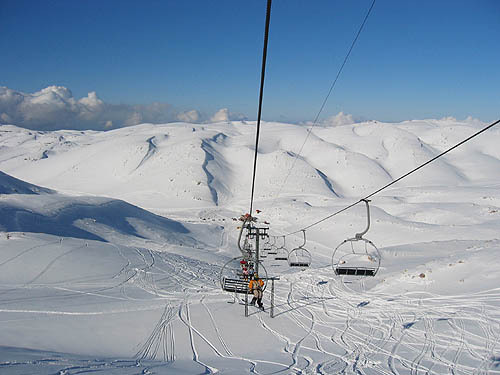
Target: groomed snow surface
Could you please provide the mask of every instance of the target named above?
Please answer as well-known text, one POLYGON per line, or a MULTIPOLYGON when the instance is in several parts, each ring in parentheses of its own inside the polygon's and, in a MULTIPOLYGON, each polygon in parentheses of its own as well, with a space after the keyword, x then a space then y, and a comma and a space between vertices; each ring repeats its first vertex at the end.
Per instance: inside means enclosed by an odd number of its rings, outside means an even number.
MULTIPOLYGON (((371 199, 371 228, 365 236, 379 247, 382 259, 379 273, 373 278, 339 277, 332 272, 331 257, 337 244, 363 230, 366 224, 365 208, 361 204, 308 230, 306 247, 314 255, 310 269, 292 269, 268 256, 263 263, 270 275, 281 277, 276 283, 275 317, 271 319, 269 286, 264 294, 265 313, 251 307, 247 319, 239 299, 220 290, 219 273, 223 264, 240 254, 236 246, 239 222, 231 220, 248 211, 255 123, 232 123, 141 125, 104 132, 88 131, 37 132, 10 125, 0 127, 0 374, 11 374, 277 374, 500 374, 500 272, 497 261, 500 248, 500 130, 494 128, 371 199)), ((305 126, 264 122, 259 155, 255 208, 261 210, 259 221, 269 220, 271 234, 279 235, 300 229, 362 198, 477 131, 483 124, 446 119, 389 123, 372 122, 313 129, 300 157, 295 158, 308 132, 305 126)), ((288 250, 302 244, 301 233, 285 238, 288 250)))

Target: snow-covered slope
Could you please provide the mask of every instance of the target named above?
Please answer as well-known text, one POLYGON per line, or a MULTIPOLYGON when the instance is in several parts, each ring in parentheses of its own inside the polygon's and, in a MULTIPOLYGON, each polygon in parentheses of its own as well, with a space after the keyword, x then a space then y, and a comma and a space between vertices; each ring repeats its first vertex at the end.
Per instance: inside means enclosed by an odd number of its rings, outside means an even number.
MULTIPOLYGON (((5 232, 20 232, 43 233, 63 237, 71 237, 90 240, 98 240, 119 243, 130 243, 130 237, 134 238, 137 244, 143 244, 148 243, 151 248, 158 249, 167 245, 176 246, 207 247, 214 243, 220 243, 221 231, 222 227, 215 225, 211 226, 212 238, 210 244, 196 240, 199 225, 181 223, 167 218, 156 215, 130 204, 116 199, 84 196, 70 196, 59 194, 54 191, 24 182, 14 178, 4 173, 0 173, 0 186, 10 193, 1 195, 0 206, 0 229, 5 232)), ((204 237, 210 240, 210 235, 204 237)))
MULTIPOLYGON (((362 230, 366 223, 364 206, 357 206, 308 230, 306 247, 314 255, 311 269, 290 269, 269 257, 264 263, 269 273, 277 276, 275 318, 250 308, 250 318, 244 318, 243 307, 218 288, 219 270, 230 257, 238 256, 236 241, 238 223, 230 219, 247 211, 250 191, 255 123, 234 122, 200 125, 185 124, 143 125, 106 132, 83 131, 35 132, 13 126, 0 126, 0 202, 2 235, 0 241, 0 369, 9 373, 70 374, 99 370, 111 374, 146 373, 193 373, 444 374, 499 373, 500 340, 500 275, 495 262, 500 246, 500 172, 499 129, 493 129, 375 197, 371 203, 372 225, 366 236, 377 244, 382 255, 381 269, 375 278, 352 280, 335 276, 330 266, 333 249, 343 240, 362 230)), ((270 220, 272 235, 295 231, 358 200, 475 132, 481 124, 444 119, 387 124, 376 122, 313 129, 299 157, 295 158, 307 134, 307 127, 267 122, 263 126, 258 168, 255 207, 263 210, 260 220, 270 220)), ((285 238, 288 250, 302 243, 301 233, 285 238)), ((263 300, 269 308, 269 289, 263 300)))
POLYGON ((42 193, 49 194, 54 192, 49 189, 44 188, 31 184, 25 182, 8 175, 0 171, 0 194, 44 194, 42 193))
MULTIPOLYGON (((122 199, 145 208, 156 209, 226 206, 238 204, 248 199, 250 187, 255 124, 233 122, 202 125, 176 123, 163 125, 141 125, 105 132, 77 131, 35 132, 10 126, 0 126, 0 169, 18 178, 61 191, 111 196, 122 199)), ((279 196, 318 195, 326 198, 341 197, 360 197, 387 183, 442 151, 477 130, 475 123, 459 123, 448 120, 432 120, 387 124, 374 122, 314 129, 299 158, 295 158, 307 134, 307 127, 277 123, 264 123, 260 148, 256 197, 260 201, 275 199, 294 162, 294 168, 279 196)), ((453 186, 496 180, 500 166, 500 152, 495 142, 499 134, 499 129, 492 129, 488 134, 439 160, 417 174, 408 178, 401 186, 453 186)))

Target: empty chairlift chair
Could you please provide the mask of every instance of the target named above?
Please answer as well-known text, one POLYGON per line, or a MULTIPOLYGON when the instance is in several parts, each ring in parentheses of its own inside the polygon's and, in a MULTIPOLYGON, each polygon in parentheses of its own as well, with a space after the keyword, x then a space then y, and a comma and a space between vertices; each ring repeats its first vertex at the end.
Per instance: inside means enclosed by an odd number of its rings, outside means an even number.
POLYGON ((289 253, 285 246, 285 236, 281 236, 283 237, 283 245, 280 247, 276 249, 276 254, 274 260, 279 261, 287 261, 289 253))
POLYGON ((343 276, 375 276, 380 268, 381 256, 376 246, 369 240, 363 237, 370 228, 370 214, 368 200, 362 200, 365 202, 367 211, 367 227, 362 233, 356 233, 354 238, 348 238, 336 247, 332 255, 332 267, 336 275, 343 276))
POLYGON ((273 240, 272 244, 270 241, 266 243, 264 250, 268 252, 266 253, 269 255, 273 255, 273 256, 278 254, 277 251, 276 241, 276 237, 273 236, 272 238, 273 240))
POLYGON ((312 257, 309 251, 303 247, 306 245, 306 237, 305 230, 302 230, 304 238, 304 243, 300 246, 292 250, 288 255, 288 263, 290 267, 309 267, 311 263, 312 257))
POLYGON ((270 255, 274 255, 269 252, 273 249, 272 248, 270 240, 270 237, 268 237, 266 242, 264 242, 262 247, 260 251, 260 258, 264 259, 268 257, 270 255))

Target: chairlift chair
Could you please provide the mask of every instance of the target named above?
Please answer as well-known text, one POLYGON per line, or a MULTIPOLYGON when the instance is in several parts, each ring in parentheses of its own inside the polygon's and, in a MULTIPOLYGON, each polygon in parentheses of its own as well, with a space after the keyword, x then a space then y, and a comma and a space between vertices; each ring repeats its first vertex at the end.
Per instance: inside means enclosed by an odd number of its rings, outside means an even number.
POLYGON ((276 245, 276 237, 273 236, 273 244, 269 243, 269 248, 267 250, 267 254, 270 255, 277 255, 277 249, 278 249, 276 245))
POLYGON ((293 249, 288 255, 288 263, 290 267, 309 267, 311 263, 312 257, 309 251, 303 247, 306 245, 306 237, 305 230, 302 230, 304 238, 304 243, 298 247, 293 249))
MULTIPOLYGON (((247 264, 251 265, 253 263, 242 257, 235 257, 225 263, 221 269, 219 276, 220 284, 223 291, 234 293, 240 293, 244 294, 249 293, 248 286, 250 279, 249 275, 244 275, 241 268, 241 261, 244 260, 250 262, 247 264)), ((263 264, 259 261, 259 277, 264 280, 265 284, 262 290, 264 290, 267 284, 267 278, 268 276, 267 271, 263 264)))
POLYGON ((285 246, 285 236, 281 236, 283 237, 283 245, 279 248, 276 249, 276 255, 274 259, 274 260, 279 261, 287 261, 289 253, 285 246))
POLYGON ((266 241, 265 241, 260 249, 259 253, 259 257, 263 259, 267 258, 269 250, 270 250, 270 241, 268 236, 266 241))
POLYGON ((381 258, 380 252, 373 242, 363 237, 368 231, 370 227, 370 213, 368 200, 364 200, 367 211, 367 227, 362 233, 356 233, 354 238, 349 238, 340 243, 335 249, 332 255, 332 267, 336 275, 343 276, 375 276, 380 268, 381 258))
POLYGON ((270 237, 268 237, 267 241, 263 243, 263 248, 262 250, 267 253, 271 250, 271 248, 270 237))

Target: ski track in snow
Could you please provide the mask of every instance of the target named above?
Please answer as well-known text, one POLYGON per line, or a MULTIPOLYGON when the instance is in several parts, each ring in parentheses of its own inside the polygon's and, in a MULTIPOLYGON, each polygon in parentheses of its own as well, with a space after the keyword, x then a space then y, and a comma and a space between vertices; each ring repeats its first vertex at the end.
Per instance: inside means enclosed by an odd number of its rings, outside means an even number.
POLYGON ((27 285, 32 284, 44 275, 57 261, 75 251, 76 251, 88 245, 83 245, 69 250, 57 256, 46 265, 44 269, 33 278, 29 281, 28 280, 27 285))
MULTIPOLYGON (((127 301, 137 300, 123 293, 107 294, 111 291, 122 291, 134 285, 165 304, 164 311, 137 354, 138 361, 164 360, 167 364, 177 361, 176 340, 182 334, 173 323, 177 319, 186 326, 192 351, 192 360, 211 374, 222 370, 211 364, 211 359, 198 350, 200 345, 207 346, 218 358, 242 362, 249 373, 260 374, 312 373, 319 374, 341 373, 346 374, 408 374, 441 373, 444 369, 451 374, 490 374, 499 373, 491 364, 491 358, 496 357, 500 336, 498 315, 484 304, 500 298, 499 289, 475 295, 440 296, 431 294, 414 296, 410 294, 397 296, 368 290, 362 282, 348 284, 333 278, 325 285, 318 286, 317 280, 323 277, 307 271, 289 275, 276 285, 276 308, 274 320, 264 313, 252 314, 245 324, 253 324, 253 316, 263 329, 282 343, 280 352, 290 358, 288 363, 238 355, 231 349, 233 337, 224 337, 210 306, 215 300, 226 295, 216 289, 202 287, 199 276, 191 267, 196 264, 183 263, 182 259, 145 249, 133 248, 136 260, 125 254, 121 247, 112 246, 123 262, 109 277, 110 285, 104 288, 76 289, 77 285, 85 285, 85 280, 80 279, 76 284, 50 286, 55 290, 66 292, 65 298, 77 295, 85 295, 127 301), (169 293, 157 286, 167 279, 182 287, 183 296, 169 293), (205 313, 209 325, 203 324, 202 329, 197 328, 190 312, 194 308, 205 313), (291 322, 283 327, 295 327, 293 331, 283 330, 278 322, 282 319, 291 322), (215 342, 203 333, 210 326, 214 334, 215 342), (468 328, 473 321, 479 330, 471 333, 468 328), (273 367, 273 371, 261 371, 273 367)), ((29 285, 49 275, 54 264, 89 247, 81 245, 61 252, 50 260, 25 285, 29 285)), ((119 312, 117 310, 80 312, 20 309, 8 309, 1 307, 0 312, 29 314, 96 315, 119 312)), ((83 371, 98 371, 98 367, 77 366, 62 368, 68 374, 75 373, 76 367, 83 371)), ((27 248, 18 254, 30 254, 27 248)), ((142 311, 137 307, 127 311, 142 311)), ((159 371, 160 367, 148 371, 159 371)))
POLYGON ((157 358, 160 350, 161 350, 161 357, 163 361, 171 362, 175 360, 175 338, 172 326, 172 322, 176 314, 175 308, 168 304, 167 303, 161 317, 150 336, 148 338, 136 356, 142 360, 145 359, 153 359, 157 358))
POLYGON ((207 365, 200 360, 196 347, 194 333, 195 333, 206 343, 213 349, 217 356, 222 357, 222 354, 197 330, 192 326, 189 306, 189 302, 185 302, 180 306, 179 311, 179 317, 182 322, 188 327, 189 333, 189 338, 191 347, 193 354, 193 361, 199 364, 205 368, 205 374, 214 374, 218 372, 217 369, 207 365), (182 314, 184 309, 186 317, 184 319, 182 314))
MULTIPOLYGON (((435 363, 447 366, 452 369, 456 367, 453 373, 467 373, 472 369, 467 366, 460 365, 461 353, 465 345, 465 339, 463 335, 459 337, 454 356, 451 361, 445 362, 438 353, 445 349, 454 333, 443 339, 435 332, 434 325, 437 320, 435 316, 440 316, 439 312, 433 311, 429 316, 424 315, 417 320, 424 323, 423 328, 416 336, 420 338, 418 346, 411 343, 413 338, 404 332, 396 336, 387 332, 387 337, 391 337, 394 342, 391 351, 386 352, 387 356, 388 369, 394 374, 406 373, 417 374, 423 372, 432 373, 432 368, 435 363), (406 352, 414 353, 407 357, 400 354, 403 347, 406 352)), ((382 335, 382 342, 378 344, 373 343, 376 337, 375 332, 382 332, 379 327, 381 322, 371 322, 361 317, 359 313, 362 308, 352 309, 352 306, 347 306, 344 328, 337 334, 346 352, 344 359, 354 373, 364 373, 358 367, 363 366, 370 362, 381 370, 376 362, 371 360, 374 351, 378 351, 386 345, 387 339, 382 335), (358 320, 367 322, 369 326, 367 331, 363 332, 355 328, 358 320)), ((397 313, 388 317, 392 327, 400 331, 404 324, 404 321, 401 314, 397 313)), ((318 371, 324 371, 332 362, 315 366, 318 371)), ((327 301, 322 301, 317 310, 324 313, 327 301)), ((488 336, 485 332, 487 352, 491 353, 488 336)), ((320 337, 320 333, 311 329, 310 336, 320 337)), ((299 327, 305 327, 298 319, 293 317, 299 327)), ((292 294, 288 291, 288 303, 292 303, 292 294)), ((485 361, 492 356, 483 354, 481 358, 485 361)), ((306 311, 314 308, 309 307, 301 310, 306 311)), ((302 358, 306 363, 309 358, 302 358)), ((416 301, 406 301, 410 304, 416 301)), ((330 314, 327 309, 326 317, 330 314)), ((311 316, 311 322, 315 322, 311 316)), ((443 315, 447 312, 442 311, 443 315)))

